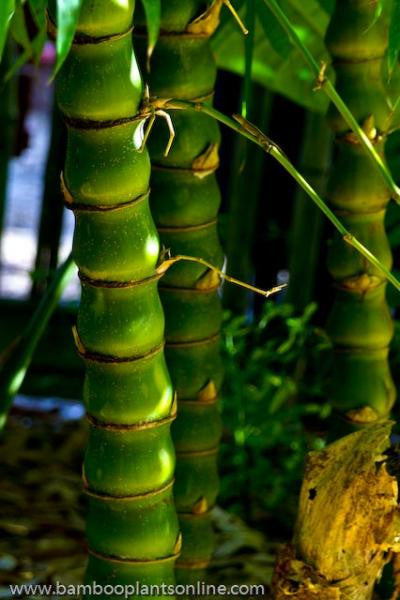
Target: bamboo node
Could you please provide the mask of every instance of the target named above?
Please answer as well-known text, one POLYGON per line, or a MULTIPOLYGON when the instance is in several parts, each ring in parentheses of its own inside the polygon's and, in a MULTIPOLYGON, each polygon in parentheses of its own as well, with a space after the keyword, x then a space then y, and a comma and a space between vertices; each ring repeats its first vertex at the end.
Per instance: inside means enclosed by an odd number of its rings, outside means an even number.
MULTIPOLYGON (((383 138, 383 133, 379 132, 375 125, 375 118, 373 114, 370 114, 361 124, 361 128, 369 139, 371 143, 375 144, 380 142, 383 138)), ((360 145, 360 141, 359 136, 352 131, 350 131, 340 138, 346 142, 355 145, 360 145)))
POLYGON ((195 288, 198 290, 204 290, 202 291, 210 290, 214 290, 218 288, 221 282, 221 279, 218 273, 214 270, 208 270, 196 283, 195 288))
POLYGON ((343 280, 338 283, 339 287, 348 291, 353 291, 358 293, 363 294, 375 288, 380 286, 382 284, 382 280, 379 276, 367 273, 362 273, 362 274, 347 278, 343 280))
POLYGON ((118 564, 139 565, 146 565, 161 564, 167 562, 173 562, 177 560, 179 553, 163 557, 151 559, 138 559, 122 557, 118 557, 113 555, 107 555, 89 548, 88 549, 88 553, 96 558, 104 561, 118 564))
POLYGON ((229 0, 214 0, 209 8, 205 12, 188 24, 186 32, 194 35, 210 37, 215 32, 219 25, 220 21, 220 14, 222 6, 225 5, 228 9, 239 26, 243 34, 247 35, 248 31, 237 12, 234 8, 229 0))
POLYGON ((216 30, 220 22, 220 12, 223 4, 223 0, 214 0, 208 9, 198 17, 188 24, 186 31, 188 33, 197 35, 210 37, 216 30))
POLYGON ((173 144, 176 135, 173 123, 170 114, 162 109, 163 104, 158 103, 158 104, 150 100, 149 86, 146 84, 144 91, 142 106, 139 114, 143 114, 145 121, 148 120, 148 124, 144 131, 141 145, 138 152, 143 152, 151 131, 153 127, 157 116, 164 118, 169 131, 169 138, 164 153, 164 157, 168 156, 173 144))
POLYGON ((63 171, 60 174, 60 181, 61 191, 64 198, 64 204, 66 208, 74 212, 113 212, 125 209, 137 204, 149 198, 150 190, 149 188, 142 194, 126 201, 115 204, 107 204, 103 205, 87 204, 74 202, 73 196, 65 182, 63 171))
POLYGON ((321 61, 320 69, 314 86, 312 91, 320 91, 323 87, 327 80, 326 73, 328 65, 326 61, 321 61))
MULTIPOLYGON (((75 33, 72 43, 74 45, 95 45, 100 44, 106 42, 111 42, 119 40, 132 34, 133 29, 133 25, 126 30, 121 32, 101 36, 97 37, 86 34, 81 32, 75 33)), ((47 30, 48 35, 52 40, 56 40, 57 34, 57 26, 50 15, 48 10, 46 10, 47 30)))
POLYGON ((207 499, 205 497, 201 497, 192 507, 192 513, 195 514, 203 514, 207 512, 209 507, 207 499))
POLYGON ((181 532, 179 532, 178 537, 177 537, 173 551, 173 553, 175 556, 180 554, 182 547, 182 541, 183 541, 181 532))
POLYGON ((208 146, 204 152, 193 160, 192 164, 192 168, 196 177, 202 179, 217 170, 219 166, 218 144, 213 143, 208 146))
POLYGON ((198 394, 197 397, 198 402, 203 403, 210 403, 214 401, 216 399, 217 395, 217 389, 214 381, 213 380, 209 380, 209 381, 206 385, 206 386, 201 389, 198 394))
POLYGON ((76 325, 73 325, 72 332, 76 348, 79 355, 85 360, 100 363, 116 364, 141 361, 149 359, 160 353, 164 348, 164 342, 153 348, 151 350, 144 354, 128 357, 119 357, 90 352, 84 345, 81 340, 76 325))
POLYGON ((176 417, 176 409, 175 412, 171 413, 166 417, 160 419, 149 421, 142 421, 130 424, 108 423, 100 421, 88 413, 86 417, 90 425, 95 428, 122 434, 127 433, 131 433, 135 431, 141 431, 163 427, 171 423, 176 417))
POLYGON ((177 391, 175 390, 173 394, 173 402, 172 400, 170 415, 171 419, 175 419, 177 415, 178 403, 177 395, 177 391))

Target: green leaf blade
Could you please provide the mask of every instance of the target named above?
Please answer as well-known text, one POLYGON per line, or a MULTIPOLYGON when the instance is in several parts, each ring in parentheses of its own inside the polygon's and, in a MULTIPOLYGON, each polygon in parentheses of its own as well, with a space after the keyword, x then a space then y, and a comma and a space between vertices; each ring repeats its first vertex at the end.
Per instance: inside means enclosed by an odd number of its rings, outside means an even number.
POLYGON ((1 0, 0 3, 0 59, 1 59, 7 37, 8 29, 15 10, 15 0, 1 0))
POLYGON ((71 47, 77 26, 83 0, 57 0, 57 26, 56 49, 56 63, 54 73, 56 75, 66 58, 71 47))
POLYGON ((161 18, 161 0, 142 0, 142 4, 145 12, 147 29, 148 33, 148 41, 147 56, 149 61, 152 54, 158 38, 160 30, 161 18))
POLYGON ((389 32, 388 51, 388 59, 389 73, 392 73, 399 56, 400 48, 400 0, 393 0, 392 11, 390 22, 389 32))

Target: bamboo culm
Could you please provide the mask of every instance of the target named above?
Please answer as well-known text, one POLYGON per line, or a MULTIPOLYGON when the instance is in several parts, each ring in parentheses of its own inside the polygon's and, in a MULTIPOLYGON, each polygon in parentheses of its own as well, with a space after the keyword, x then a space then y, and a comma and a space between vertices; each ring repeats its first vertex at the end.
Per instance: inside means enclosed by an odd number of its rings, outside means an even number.
MULTIPOLYGON (((175 498, 183 539, 182 553, 177 562, 177 582, 188 583, 201 579, 213 551, 214 544, 210 512, 216 500, 218 490, 217 453, 221 430, 221 423, 216 400, 223 379, 219 347, 219 333, 221 321, 221 304, 219 296, 219 277, 201 264, 184 262, 170 268, 160 284, 160 293, 166 317, 166 349, 167 363, 178 399, 178 417, 172 429, 177 456, 175 498)), ((175 255, 182 254, 200 257, 219 267, 224 263, 217 232, 217 215, 220 203, 220 194, 215 175, 218 164, 219 127, 208 115, 171 109, 170 113, 177 135, 168 156, 164 155, 168 137, 167 127, 161 119, 157 121, 148 141, 152 165, 152 187, 151 208, 163 245, 175 255)), ((150 62, 148 78, 151 97, 163 98, 204 99, 211 102, 216 75, 216 68, 209 44, 209 36, 217 25, 221 2, 214 2, 205 14, 204 0, 162 0, 161 34, 150 62)), ((145 61, 146 35, 139 30, 133 38, 145 61)))
POLYGON ((68 128, 66 159, 62 185, 66 206, 73 210, 76 220, 73 249, 82 285, 82 295, 75 333, 78 350, 85 363, 84 401, 87 409, 90 430, 83 471, 84 488, 88 497, 87 538, 89 553, 86 581, 106 585, 174 583, 174 561, 179 551, 180 535, 173 497, 173 481, 175 460, 170 428, 176 412, 176 405, 163 351, 164 317, 157 289, 158 277, 156 270, 159 254, 159 239, 149 208, 150 159, 146 150, 142 151, 143 122, 137 115, 143 92, 141 79, 132 46, 132 27, 135 0, 114 4, 111 12, 108 0, 84 0, 72 48, 57 78, 57 99, 68 128))
MULTIPOLYGON (((387 417, 395 398, 395 390, 388 364, 389 345, 393 334, 393 324, 385 297, 386 281, 380 272, 338 237, 331 244, 328 260, 328 267, 337 289, 336 296, 327 326, 334 348, 334 370, 330 390, 332 405, 353 424, 360 424, 387 417)), ((368 136, 383 161, 386 135, 390 125, 391 108, 384 85, 382 70, 387 43, 386 18, 375 19, 375 5, 363 0, 339 0, 327 32, 326 40, 337 76, 336 84, 338 91, 368 136)), ((327 190, 328 199, 335 212, 352 232, 387 268, 391 269, 392 257, 384 226, 385 210, 390 197, 390 191, 380 175, 371 166, 369 158, 338 112, 331 106, 328 117, 336 138, 337 152, 327 190)))

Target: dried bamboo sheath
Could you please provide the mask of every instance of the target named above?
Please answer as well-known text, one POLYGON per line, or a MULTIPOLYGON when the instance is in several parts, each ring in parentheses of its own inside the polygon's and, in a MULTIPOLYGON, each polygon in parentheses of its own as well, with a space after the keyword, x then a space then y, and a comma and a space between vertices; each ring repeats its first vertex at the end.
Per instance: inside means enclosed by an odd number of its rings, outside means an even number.
MULTIPOLYGON (((172 430, 177 456, 175 498, 183 539, 182 553, 177 562, 177 578, 180 583, 199 579, 212 554, 213 544, 210 510, 215 503, 218 489, 217 450, 221 432, 221 424, 217 406, 217 397, 222 378, 222 369, 219 351, 219 334, 221 319, 221 305, 218 293, 219 281, 200 264, 180 263, 169 270, 161 282, 160 293, 166 317, 166 354, 168 366, 178 399, 178 416, 172 430)), ((212 119, 201 113, 169 111, 177 134, 168 157, 164 153, 168 138, 168 130, 162 119, 158 120, 149 140, 149 150, 152 163, 152 184, 151 208, 163 245, 174 253, 202 257, 218 267, 222 267, 223 255, 218 238, 216 220, 220 202, 220 194, 215 175, 218 163, 219 128, 212 119)), ((215 2, 206 14, 203 0, 163 1, 162 5, 161 33, 151 60, 148 78, 151 96, 159 98, 177 98, 190 100, 212 96, 216 75, 216 68, 208 39, 217 23, 221 2, 215 2)), ((133 37, 145 61, 145 37, 139 34, 133 37)))
POLYGON ((174 564, 179 548, 179 533, 172 488, 175 460, 170 428, 176 409, 163 351, 164 333, 164 317, 157 289, 158 279, 155 272, 159 254, 159 238, 150 213, 148 193, 150 174, 150 162, 147 151, 139 152, 144 124, 136 118, 142 95, 142 84, 132 47, 131 30, 135 0, 110 5, 108 0, 87 0, 83 3, 74 44, 57 80, 58 103, 68 125, 68 142, 63 184, 66 201, 75 214, 74 256, 81 273, 82 295, 76 333, 78 348, 86 364, 84 398, 89 418, 90 430, 84 465, 84 483, 88 496, 87 536, 90 556, 86 579, 101 584, 172 583, 174 579, 174 564))

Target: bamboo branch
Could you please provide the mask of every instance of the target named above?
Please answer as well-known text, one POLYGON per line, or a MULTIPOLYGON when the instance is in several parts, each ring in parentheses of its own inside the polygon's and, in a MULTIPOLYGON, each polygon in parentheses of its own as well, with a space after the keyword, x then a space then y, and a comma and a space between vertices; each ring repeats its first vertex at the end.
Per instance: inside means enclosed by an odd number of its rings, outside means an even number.
POLYGON ((284 12, 276 0, 263 0, 272 12, 281 25, 285 30, 292 42, 299 50, 315 75, 317 83, 316 90, 322 89, 326 94, 356 136, 387 184, 396 202, 400 204, 400 189, 396 184, 384 162, 375 149, 373 143, 370 138, 357 121, 343 100, 326 74, 326 62, 319 65, 309 50, 303 42, 284 12))
POLYGON ((242 281, 225 273, 220 269, 211 263, 200 257, 197 257, 185 255, 177 255, 166 258, 162 261, 157 270, 158 273, 163 274, 174 264, 181 261, 186 261, 200 264, 217 273, 220 278, 232 284, 249 290, 266 298, 267 298, 283 290, 287 285, 286 283, 274 287, 268 290, 264 290, 242 281))
POLYGON ((340 220, 319 195, 295 167, 281 149, 262 132, 255 126, 241 116, 235 114, 233 118, 227 116, 216 109, 204 103, 173 99, 161 102, 165 109, 188 110, 204 112, 218 121, 255 143, 279 162, 284 168, 296 181, 330 221, 342 236, 343 240, 359 252, 372 264, 379 269, 388 281, 400 292, 400 283, 394 275, 365 246, 347 230, 340 220))

